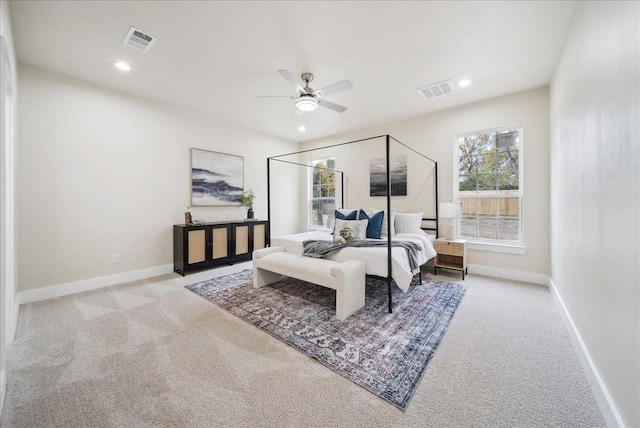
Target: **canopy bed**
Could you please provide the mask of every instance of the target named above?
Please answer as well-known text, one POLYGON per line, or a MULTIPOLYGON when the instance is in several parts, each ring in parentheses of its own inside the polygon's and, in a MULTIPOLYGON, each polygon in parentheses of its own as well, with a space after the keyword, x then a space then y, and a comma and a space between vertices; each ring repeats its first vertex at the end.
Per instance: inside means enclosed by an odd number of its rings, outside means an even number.
MULTIPOLYGON (((388 291, 388 312, 392 312, 392 284, 395 283, 405 293, 421 266, 436 255, 434 244, 438 231, 438 203, 437 162, 387 134, 374 137, 325 146, 269 157, 267 161, 267 207, 270 230, 278 221, 272 221, 272 214, 279 198, 288 197, 277 191, 283 176, 275 176, 279 173, 300 183, 305 183, 314 166, 310 164, 311 157, 331 156, 336 166, 325 170, 335 175, 333 195, 320 200, 325 206, 309 205, 306 210, 319 218, 317 230, 278 236, 270 231, 271 246, 287 253, 306 256, 301 262, 306 265, 325 259, 343 263, 356 259, 364 262, 366 275, 380 277, 386 280, 388 291), (344 228, 358 235, 356 241, 342 242, 337 236, 344 228), (367 177, 363 173, 369 163, 369 197, 363 195, 367 177), (324 227, 323 215, 328 217, 330 227, 324 227), (345 209, 345 205, 357 208, 345 209)), ((288 276, 286 270, 277 269, 279 274, 292 277, 297 269, 292 267, 288 276)))

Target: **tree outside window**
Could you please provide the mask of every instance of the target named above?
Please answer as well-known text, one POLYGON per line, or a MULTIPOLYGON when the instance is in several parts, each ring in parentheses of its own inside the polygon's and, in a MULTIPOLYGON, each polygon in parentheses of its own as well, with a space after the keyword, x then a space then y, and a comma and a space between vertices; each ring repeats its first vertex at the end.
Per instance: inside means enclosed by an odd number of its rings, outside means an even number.
POLYGON ((311 178, 311 186, 310 213, 309 226, 315 228, 328 227, 328 223, 329 213, 324 211, 323 206, 329 204, 335 204, 335 194, 336 190, 335 181, 335 158, 324 158, 311 160, 312 171, 311 178))
POLYGON ((459 236, 470 240, 502 242, 512 244, 521 242, 521 203, 522 193, 520 165, 521 126, 465 134, 457 137, 458 153, 458 198, 462 204, 463 216, 460 222, 459 236))

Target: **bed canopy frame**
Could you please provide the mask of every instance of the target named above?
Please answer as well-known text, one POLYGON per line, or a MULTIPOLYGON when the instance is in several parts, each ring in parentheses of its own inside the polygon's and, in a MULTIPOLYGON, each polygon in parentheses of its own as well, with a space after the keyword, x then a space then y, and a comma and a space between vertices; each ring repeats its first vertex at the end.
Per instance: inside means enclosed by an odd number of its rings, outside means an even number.
MULTIPOLYGON (((391 136, 387 134, 324 146, 278 155, 267 158, 267 218, 269 221, 269 236, 272 236, 271 231, 272 224, 271 219, 271 162, 280 162, 300 166, 306 168, 315 168, 312 165, 281 159, 286 157, 299 155, 328 149, 343 146, 384 138, 385 146, 386 180, 386 212, 391 214, 391 185, 391 141, 399 144, 411 152, 433 163, 434 169, 434 199, 435 217, 422 218, 422 222, 431 222, 435 223, 435 227, 425 227, 421 225, 421 229, 432 231, 438 236, 438 178, 437 169, 438 165, 436 161, 408 146, 391 136)), ((387 229, 387 276, 382 278, 387 281, 388 295, 388 312, 392 314, 392 233, 391 215, 386 215, 387 229)), ((341 207, 344 207, 344 200, 345 196, 344 187, 344 172, 336 169, 328 169, 329 171, 340 174, 340 179, 341 207)))

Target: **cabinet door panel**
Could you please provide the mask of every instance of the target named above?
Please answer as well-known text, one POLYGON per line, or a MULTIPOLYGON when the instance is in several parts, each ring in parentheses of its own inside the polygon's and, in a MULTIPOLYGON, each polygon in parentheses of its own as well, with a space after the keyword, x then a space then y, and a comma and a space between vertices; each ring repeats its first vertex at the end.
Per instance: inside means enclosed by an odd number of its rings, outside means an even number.
POLYGON ((212 228, 212 239, 213 253, 212 258, 215 259, 225 258, 228 257, 228 237, 227 228, 212 228))
POLYGON ((205 251, 206 247, 205 240, 205 229, 197 230, 188 231, 188 264, 192 264, 206 261, 205 260, 205 251))
POLYGON ((254 237, 254 242, 253 251, 267 247, 266 246, 266 224, 256 224, 253 229, 254 237))
POLYGON ((237 226, 235 229, 235 242, 236 246, 235 251, 235 255, 249 254, 249 226, 237 226))

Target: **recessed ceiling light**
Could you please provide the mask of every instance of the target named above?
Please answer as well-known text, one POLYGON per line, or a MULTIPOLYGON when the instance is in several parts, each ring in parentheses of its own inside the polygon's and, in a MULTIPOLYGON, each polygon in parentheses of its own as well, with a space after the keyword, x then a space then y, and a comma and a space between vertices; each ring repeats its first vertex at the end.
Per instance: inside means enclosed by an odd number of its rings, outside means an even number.
POLYGON ((298 129, 301 133, 302 132, 306 131, 306 128, 305 127, 301 125, 301 127, 300 125, 298 129))
POLYGON ((459 84, 460 87, 466 87, 470 85, 471 84, 471 80, 468 79, 464 79, 460 81, 459 84))
POLYGON ((119 61, 115 63, 116 68, 123 71, 130 71, 131 69, 130 65, 128 63, 121 61, 119 61))

